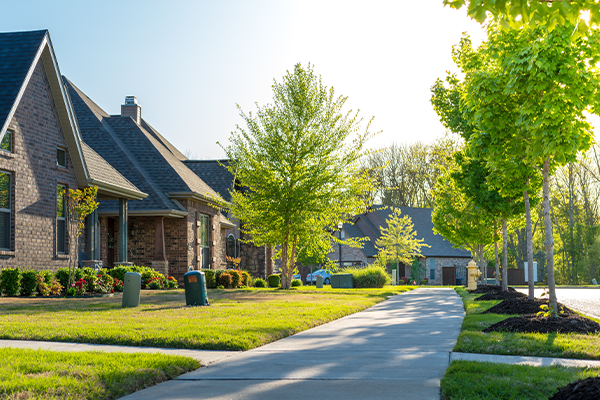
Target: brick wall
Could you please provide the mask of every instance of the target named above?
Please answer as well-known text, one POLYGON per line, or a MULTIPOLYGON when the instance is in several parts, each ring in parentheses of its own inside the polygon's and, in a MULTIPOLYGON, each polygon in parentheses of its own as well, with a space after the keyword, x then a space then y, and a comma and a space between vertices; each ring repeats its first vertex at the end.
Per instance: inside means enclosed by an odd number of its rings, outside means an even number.
MULTIPOLYGON (((441 257, 431 257, 423 260, 423 263, 426 269, 426 277, 430 279, 430 259, 434 258, 435 279, 430 281, 431 284, 441 285, 443 281, 442 280, 442 267, 456 267, 456 277, 462 279, 463 279, 462 284, 465 284, 466 272, 466 266, 472 258, 463 258, 441 257)), ((406 267, 410 269, 410 266, 406 267)))
MULTIPOLYGON (((0 170, 12 173, 12 251, 0 253, 0 267, 15 266, 55 270, 68 264, 66 257, 56 255, 56 186, 58 182, 76 190, 77 184, 71 160, 68 151, 66 168, 56 166, 56 147, 67 148, 47 78, 41 60, 37 65, 8 129, 13 132, 13 154, 0 153, 0 170)), ((76 247, 72 243, 67 252, 74 252, 76 247)))

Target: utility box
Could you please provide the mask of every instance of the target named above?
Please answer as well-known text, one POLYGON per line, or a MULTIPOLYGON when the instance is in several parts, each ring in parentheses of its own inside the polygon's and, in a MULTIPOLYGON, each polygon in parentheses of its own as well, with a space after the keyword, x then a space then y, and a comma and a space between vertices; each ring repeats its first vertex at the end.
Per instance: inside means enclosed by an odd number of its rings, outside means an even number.
POLYGON ((397 285, 398 280, 397 273, 397 269, 395 268, 393 268, 391 269, 392 285, 397 285))
POLYGON ((331 287, 334 288, 353 288, 353 278, 352 274, 336 274, 331 276, 331 287))
POLYGON ((323 288, 323 276, 321 275, 316 275, 316 288, 323 288))
POLYGON ((140 301, 141 279, 141 274, 133 272, 127 272, 124 276, 123 289, 122 308, 129 307, 135 307, 139 306, 140 301))
POLYGON ((200 271, 191 271, 184 274, 184 283, 185 289, 186 305, 191 306, 208 306, 209 304, 207 296, 207 292, 205 274, 200 271))

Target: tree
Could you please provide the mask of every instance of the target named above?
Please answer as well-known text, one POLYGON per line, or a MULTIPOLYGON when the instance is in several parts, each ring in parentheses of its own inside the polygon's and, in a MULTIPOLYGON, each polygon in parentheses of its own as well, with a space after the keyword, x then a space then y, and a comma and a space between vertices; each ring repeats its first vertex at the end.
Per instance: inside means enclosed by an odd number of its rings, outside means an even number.
MULTIPOLYGON (((247 127, 239 127, 229 136, 230 144, 224 149, 230 161, 228 168, 245 192, 232 192, 231 204, 226 204, 235 218, 244 222, 242 229, 256 246, 268 245, 278 246, 277 256, 282 260, 282 288, 289 288, 300 244, 306 257, 314 257, 325 249, 329 250, 333 232, 340 221, 348 220, 350 216, 366 212, 367 206, 364 195, 372 189, 373 179, 364 171, 359 173, 359 162, 365 154, 364 145, 370 135, 368 123, 364 130, 357 112, 341 112, 347 97, 336 97, 333 88, 328 89, 315 74, 311 65, 306 68, 297 63, 292 72, 287 72, 282 81, 273 83, 273 103, 259 108, 256 115, 245 113, 238 107, 247 127)), ((356 239, 349 238, 340 242, 354 246, 361 245, 356 239)))
MULTIPOLYGON (((79 246, 79 236, 83 233, 85 226, 85 218, 97 209, 99 204, 96 201, 98 187, 94 186, 75 190, 69 188, 67 193, 63 193, 64 196, 57 197, 66 201, 66 212, 68 227, 68 234, 70 243, 75 243, 75 252, 69 252, 69 284, 74 283, 75 271, 78 262, 79 246)), ((65 190, 59 186, 60 190, 65 190)))
POLYGON ((381 227, 381 236, 376 242, 375 246, 379 252, 379 256, 391 262, 409 264, 414 258, 421 257, 420 249, 423 247, 431 247, 424 243, 424 239, 417 239, 413 223, 409 215, 401 216, 400 208, 395 208, 390 218, 386 220, 387 224, 387 228, 381 227))
POLYGON ((595 0, 507 0, 503 1, 491 0, 444 0, 443 4, 458 9, 467 3, 467 12, 470 17, 481 23, 485 22, 490 14, 496 18, 504 28, 516 28, 529 27, 533 28, 544 25, 551 31, 557 26, 568 24, 573 27, 572 32, 574 38, 587 33, 590 27, 597 27, 600 23, 600 4, 595 0), (586 15, 590 17, 586 22, 586 15))

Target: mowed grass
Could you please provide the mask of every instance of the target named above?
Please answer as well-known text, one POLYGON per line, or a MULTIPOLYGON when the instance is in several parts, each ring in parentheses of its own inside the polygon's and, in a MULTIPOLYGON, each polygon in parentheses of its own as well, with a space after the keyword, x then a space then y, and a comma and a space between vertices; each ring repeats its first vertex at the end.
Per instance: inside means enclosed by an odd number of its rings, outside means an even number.
POLYGON ((178 348, 225 350, 248 350, 330 321, 365 309, 394 295, 415 288, 410 286, 391 286, 381 289, 318 289, 303 286, 297 290, 265 289, 208 290, 210 307, 186 307, 184 290, 168 291, 143 291, 140 306, 136 308, 121 308, 121 297, 103 298, 62 298, 58 299, 36 298, 0 298, 0 339, 39 340, 178 348))
POLYGON ((46 400, 61 399, 80 400, 115 399, 170 379, 200 367, 198 362, 190 358, 157 354, 135 353, 60 352, 41 350, 1 348, 0 353, 0 398, 13 400, 22 399, 33 400, 42 399, 46 400))
POLYGON ((544 367, 537 367, 521 365, 510 365, 468 361, 453 361, 441 382, 442 398, 450 400, 485 399, 529 400, 540 399, 546 400, 557 392, 559 388, 563 387, 570 383, 583 379, 600 376, 600 369, 574 368, 567 368, 558 366, 544 367))
POLYGON ((548 333, 550 334, 497 332, 483 333, 482 330, 495 323, 514 315, 479 314, 501 301, 473 301, 482 294, 471 294, 463 288, 456 288, 457 293, 462 297, 466 312, 461 331, 454 352, 514 355, 541 356, 567 358, 590 359, 600 359, 600 332, 592 335, 548 333))

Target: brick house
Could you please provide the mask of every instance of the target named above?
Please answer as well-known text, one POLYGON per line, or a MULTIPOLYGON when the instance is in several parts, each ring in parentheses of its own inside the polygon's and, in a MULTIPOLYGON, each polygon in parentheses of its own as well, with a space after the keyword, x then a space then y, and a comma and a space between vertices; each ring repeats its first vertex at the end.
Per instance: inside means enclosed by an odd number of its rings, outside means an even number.
MULTIPOLYGON (((420 260, 426 269, 426 275, 432 284, 455 284, 456 280, 461 280, 465 284, 466 274, 466 266, 471 259, 471 253, 466 250, 454 248, 453 244, 441 236, 434 233, 431 215, 433 210, 429 208, 400 207, 401 216, 408 215, 412 220, 417 239, 424 239, 424 243, 430 246, 421 248, 421 253, 424 257, 420 260)), ((368 212, 354 217, 352 223, 343 224, 342 233, 343 237, 368 238, 363 244, 363 248, 352 248, 345 245, 341 245, 342 265, 363 265, 373 263, 378 255, 378 251, 375 246, 377 240, 381 235, 381 228, 387 228, 387 221, 393 213, 395 207, 373 206, 368 212)), ((336 263, 340 260, 340 246, 334 245, 331 251, 327 257, 336 263)), ((410 277, 410 265, 400 264, 398 273, 399 277, 405 276, 410 277)))
MULTIPOLYGON (((142 199, 147 196, 119 173, 87 145, 82 139, 68 94, 63 85, 55 54, 47 31, 0 33, 0 260, 0 267, 15 266, 54 270, 67 265, 69 256, 75 252, 75 243, 69 243, 64 212, 64 190, 82 188, 93 185, 98 187, 98 198, 104 201, 108 199, 119 199, 123 201, 142 199)), ((86 251, 85 235, 80 249, 86 251)))

